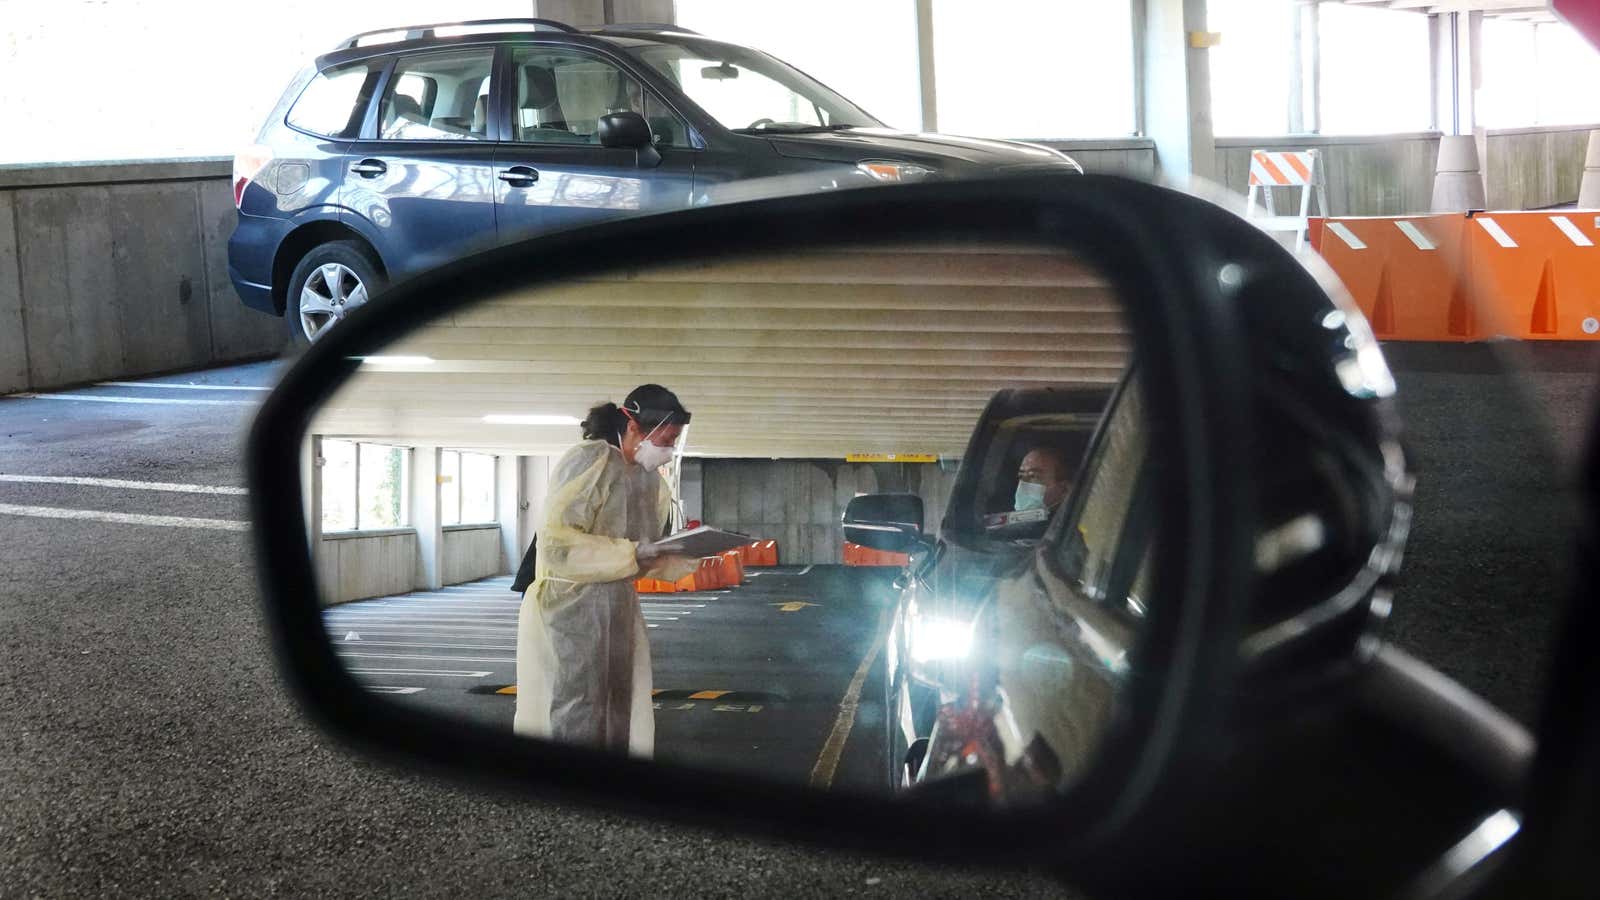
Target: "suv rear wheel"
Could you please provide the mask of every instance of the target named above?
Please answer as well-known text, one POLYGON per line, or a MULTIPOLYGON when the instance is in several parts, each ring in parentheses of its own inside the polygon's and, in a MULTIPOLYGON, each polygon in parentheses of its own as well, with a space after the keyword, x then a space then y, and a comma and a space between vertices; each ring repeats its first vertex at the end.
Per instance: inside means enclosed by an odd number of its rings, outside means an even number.
POLYGON ((385 280, 369 251, 358 242, 345 240, 321 244, 305 255, 293 271, 288 286, 285 318, 291 341, 298 346, 308 346, 346 315, 365 303, 385 286, 385 280))

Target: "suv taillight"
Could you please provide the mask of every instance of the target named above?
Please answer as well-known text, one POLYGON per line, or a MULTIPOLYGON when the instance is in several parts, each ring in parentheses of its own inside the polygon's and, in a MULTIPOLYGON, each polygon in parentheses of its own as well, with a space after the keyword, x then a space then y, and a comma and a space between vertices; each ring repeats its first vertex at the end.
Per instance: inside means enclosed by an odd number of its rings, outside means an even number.
POLYGON ((233 173, 233 190, 236 208, 242 208, 242 197, 246 187, 273 158, 271 148, 258 144, 253 144, 239 152, 234 158, 233 173))

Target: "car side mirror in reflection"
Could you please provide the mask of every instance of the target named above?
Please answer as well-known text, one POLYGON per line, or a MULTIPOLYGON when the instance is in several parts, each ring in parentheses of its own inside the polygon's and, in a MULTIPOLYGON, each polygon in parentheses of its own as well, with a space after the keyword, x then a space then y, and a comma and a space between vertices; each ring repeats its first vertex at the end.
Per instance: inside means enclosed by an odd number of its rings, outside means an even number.
MULTIPOLYGON (((1091 175, 849 189, 611 222, 509 246, 412 278, 361 308, 298 359, 260 410, 248 448, 253 520, 270 625, 288 683, 316 721, 360 750, 505 790, 547 792, 818 842, 949 859, 1070 857, 1081 879, 1186 841, 1174 833, 1202 819, 1184 800, 1240 720, 1303 685, 1341 683, 1367 670, 1409 517, 1409 481, 1377 347, 1363 321, 1269 237, 1215 205, 1153 185, 1091 175), (878 558, 845 560, 848 545, 896 555, 938 542, 908 581, 878 558), (1039 518, 1036 533, 987 527, 995 516, 1039 518), (524 560, 536 573, 525 593, 506 590, 524 560), (362 530, 369 510, 383 510, 383 529, 362 530), (960 473, 923 461, 961 458, 960 473)), ((635 113, 600 120, 605 146, 649 148, 648 128, 635 113)))
POLYGON ((923 532, 924 508, 922 498, 915 494, 892 493, 858 495, 848 503, 842 517, 844 538, 848 542, 873 549, 895 553, 907 553, 926 542, 923 532))

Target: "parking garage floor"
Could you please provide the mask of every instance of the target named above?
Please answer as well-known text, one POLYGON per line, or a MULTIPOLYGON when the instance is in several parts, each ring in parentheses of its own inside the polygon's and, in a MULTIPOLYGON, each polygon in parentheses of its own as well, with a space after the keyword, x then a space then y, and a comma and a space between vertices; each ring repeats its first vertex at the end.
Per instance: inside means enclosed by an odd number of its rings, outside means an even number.
MULTIPOLYGON (((0 480, 0 653, 0 881, 7 896, 397 896, 431 883, 473 896, 840 896, 1065 896, 1046 876, 952 869, 757 842, 726 833, 651 822, 564 805, 503 800, 345 754, 302 718, 277 679, 259 612, 239 460, 244 427, 278 366, 263 364, 62 392, 101 399, 0 398, 0 475, 25 477, 0 480)), ((661 686, 684 684, 668 668, 657 678, 661 686)))
MULTIPOLYGON (((833 788, 881 792, 885 787, 882 636, 888 579, 878 572, 832 565, 750 570, 746 584, 734 590, 641 596, 655 679, 656 758, 721 770, 738 770, 801 784, 820 779, 833 788), (847 697, 855 714, 840 718, 847 697)), ((323 613, 330 640, 350 671, 370 690, 428 710, 510 731, 514 708, 516 627, 520 597, 509 591, 509 576, 426 591, 338 605, 323 613)))
MULTIPOLYGON (((0 397, 0 653, 0 847, 0 882, 17 895, 392 895, 414 889, 421 879, 479 894, 750 896, 867 894, 887 896, 1061 896, 1061 889, 1043 876, 944 869, 752 842, 738 837, 554 805, 502 801, 346 755, 304 722, 278 683, 260 622, 239 462, 242 431, 277 366, 265 363, 128 384, 99 385, 36 398, 0 397)), ((1527 723, 1534 721, 1543 656, 1555 624, 1571 532, 1563 461, 1529 436, 1546 432, 1568 454, 1583 439, 1596 347, 1528 347, 1529 378, 1519 387, 1498 370, 1492 346, 1389 347, 1419 480, 1416 520, 1389 636, 1527 723)), ((662 689, 747 689, 746 680, 673 668, 675 636, 789 615, 798 630, 832 605, 766 614, 752 590, 740 599, 706 598, 706 612, 675 595, 689 614, 651 631, 662 689)), ((723 714, 714 709, 661 712, 662 747, 682 738, 672 730, 723 714)), ((807 581, 796 572, 769 583, 776 595, 807 581)))

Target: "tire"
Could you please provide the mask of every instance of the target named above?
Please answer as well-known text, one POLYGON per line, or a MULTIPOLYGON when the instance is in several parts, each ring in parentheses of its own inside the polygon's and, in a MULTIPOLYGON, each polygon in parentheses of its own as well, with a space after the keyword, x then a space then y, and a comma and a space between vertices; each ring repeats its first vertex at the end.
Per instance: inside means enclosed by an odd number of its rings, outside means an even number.
POLYGON ((341 240, 319 245, 306 254, 295 267, 288 283, 284 317, 291 345, 303 350, 346 315, 369 300, 386 286, 387 281, 369 249, 357 241, 341 240))

